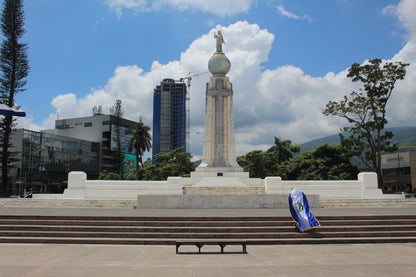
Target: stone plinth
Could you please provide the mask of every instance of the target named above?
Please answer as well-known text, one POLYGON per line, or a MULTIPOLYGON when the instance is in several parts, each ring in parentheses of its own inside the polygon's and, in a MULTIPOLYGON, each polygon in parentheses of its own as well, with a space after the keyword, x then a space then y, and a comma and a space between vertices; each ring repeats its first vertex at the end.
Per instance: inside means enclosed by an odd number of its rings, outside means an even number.
POLYGON ((184 186, 183 189, 183 194, 186 195, 256 195, 265 194, 265 192, 264 187, 233 187, 229 186, 215 187, 208 187, 184 186))
MULTIPOLYGON (((249 209, 288 208, 288 195, 185 195, 179 196, 157 195, 139 196, 138 197, 138 209, 220 209, 249 209)), ((319 208, 319 195, 308 195, 308 202, 311 208, 319 208)))
POLYGON ((206 168, 198 168, 197 171, 191 173, 190 183, 194 187, 242 187, 259 186, 263 186, 263 180, 259 178, 249 178, 249 173, 247 172, 240 171, 241 168, 213 167, 208 167, 206 168))

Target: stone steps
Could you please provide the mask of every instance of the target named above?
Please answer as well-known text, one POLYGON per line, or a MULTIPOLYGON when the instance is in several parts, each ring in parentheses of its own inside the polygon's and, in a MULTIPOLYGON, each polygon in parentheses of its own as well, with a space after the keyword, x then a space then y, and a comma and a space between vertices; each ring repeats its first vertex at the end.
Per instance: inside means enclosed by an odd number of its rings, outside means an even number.
POLYGON ((137 207, 137 200, 108 200, 104 199, 100 200, 96 199, 44 199, 22 198, 2 198, 0 201, 0 207, 17 207, 40 208, 127 208, 131 209, 137 207))
POLYGON ((220 177, 214 176, 204 176, 198 181, 197 181, 193 187, 212 187, 212 183, 216 185, 216 188, 220 187, 227 188, 234 187, 239 188, 247 186, 246 185, 244 181, 246 179, 244 178, 229 176, 224 176, 220 177))
MULTIPOLYGON (((0 237, 0 243, 31 243, 54 244, 101 244, 124 245, 175 245, 177 240, 167 239, 129 239, 109 239, 105 238, 92 240, 89 238, 32 238, 12 237, 4 238, 0 237)), ((371 238, 351 238, 347 239, 343 238, 335 238, 295 239, 292 238, 288 239, 249 239, 245 240, 247 245, 277 245, 300 244, 352 244, 357 243, 361 244, 370 243, 416 243, 416 237, 407 237, 403 238, 391 237, 375 237, 371 238)))
POLYGON ((0 218, 0 243, 34 243, 103 244, 175 244, 176 240, 197 239, 207 240, 220 239, 236 239, 246 241, 247 244, 296 244, 355 243, 373 243, 416 242, 416 215, 342 216, 325 216, 317 217, 322 227, 309 232, 301 233, 295 231, 293 220, 288 216, 274 217, 225 217, 183 217, 179 216, 165 217, 124 217, 90 216, 55 216, 27 215, 23 216, 3 215, 0 218))
MULTIPOLYGON (((122 200, 90 199, 38 199, 4 198, 0 198, 0 207, 15 207, 38 208, 105 208, 114 209, 112 208, 132 209, 137 207, 137 200, 122 200)), ((399 198, 371 199, 326 199, 320 198, 319 203, 321 208, 349 208, 398 207, 416 207, 416 198, 407 198, 409 199, 399 198)), ((219 194, 223 193, 232 195, 234 188, 218 188, 219 191, 213 191, 209 188, 195 188, 198 190, 206 190, 206 194, 219 194)), ((254 187, 248 187, 244 190, 249 195, 263 195, 262 188, 254 187)), ((189 194, 194 194, 193 188, 190 188, 189 194)))
POLYGON ((396 198, 372 199, 324 199, 320 198, 320 208, 352 208, 350 207, 358 208, 368 208, 379 207, 383 208, 392 207, 416 207, 416 198, 410 198, 406 199, 396 198))
POLYGON ((197 187, 199 186, 184 186, 183 190, 185 195, 264 195, 265 191, 264 187, 255 187, 257 186, 250 187, 246 187, 243 183, 240 187, 234 186, 226 187, 221 187, 203 186, 197 187))
MULTIPOLYGON (((131 228, 119 227, 112 228, 110 227, 101 227, 93 228, 89 227, 69 226, 61 227, 63 226, 26 226, 6 225, 0 227, 2 234, 9 232, 38 232, 53 233, 51 232, 82 233, 90 233, 92 237, 96 235, 98 236, 102 233, 115 233, 120 234, 124 233, 147 234, 151 233, 164 234, 171 234, 175 236, 182 233, 191 234, 229 234, 253 234, 281 233, 288 232, 293 233, 294 227, 279 227, 261 228, 257 227, 243 228, 226 228, 222 227, 214 228, 207 228, 203 227, 197 228, 186 227, 180 228, 167 228, 163 227, 159 228, 141 228, 129 227, 131 228)), ((318 233, 355 232, 401 232, 405 231, 410 232, 415 231, 414 226, 396 226, 387 225, 383 226, 365 226, 321 227, 318 233)))
POLYGON ((132 238, 141 239, 145 238, 166 239, 213 239, 217 238, 232 239, 261 239, 284 238, 340 238, 363 237, 416 237, 416 231, 394 231, 394 234, 390 231, 378 231, 368 232, 370 231, 353 232, 346 230, 342 232, 327 232, 319 230, 319 233, 293 233, 293 227, 292 230, 281 231, 277 233, 273 232, 273 233, 268 232, 262 233, 256 232, 240 233, 242 232, 234 233, 199 233, 183 232, 179 233, 149 232, 142 233, 134 232, 98 232, 94 233, 90 232, 77 232, 69 231, 65 232, 49 231, 2 231, 0 237, 46 237, 73 238, 91 238, 95 239, 102 238, 132 238))

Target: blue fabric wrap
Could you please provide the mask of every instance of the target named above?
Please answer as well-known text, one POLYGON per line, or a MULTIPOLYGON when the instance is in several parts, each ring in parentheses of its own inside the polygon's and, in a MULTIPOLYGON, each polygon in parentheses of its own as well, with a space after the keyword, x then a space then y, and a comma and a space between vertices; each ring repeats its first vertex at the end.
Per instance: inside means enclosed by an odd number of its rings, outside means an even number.
POLYGON ((289 206, 291 214, 294 220, 297 222, 299 229, 303 232, 319 226, 320 226, 320 224, 310 211, 310 209, 307 198, 303 192, 302 193, 302 200, 300 204, 302 205, 304 211, 300 212, 296 209, 292 199, 292 193, 290 194, 288 199, 289 201, 289 206))

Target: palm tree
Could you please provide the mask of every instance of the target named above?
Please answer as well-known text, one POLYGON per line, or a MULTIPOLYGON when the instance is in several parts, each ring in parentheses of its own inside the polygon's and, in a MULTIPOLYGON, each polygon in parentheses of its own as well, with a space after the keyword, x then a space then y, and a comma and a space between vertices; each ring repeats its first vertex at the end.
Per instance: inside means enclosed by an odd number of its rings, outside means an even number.
POLYGON ((274 137, 275 143, 274 141, 274 145, 267 150, 267 153, 272 153, 276 155, 278 162, 283 163, 281 162, 287 161, 291 158, 293 158, 293 154, 291 153, 298 153, 300 149, 300 145, 292 145, 290 140, 281 141, 279 137, 274 137))
POLYGON ((144 124, 140 118, 140 122, 136 125, 134 129, 129 129, 126 134, 132 134, 128 144, 128 149, 130 153, 134 149, 136 157, 136 180, 139 180, 139 167, 143 166, 143 162, 142 158, 145 151, 150 151, 151 147, 151 142, 150 127, 144 124))

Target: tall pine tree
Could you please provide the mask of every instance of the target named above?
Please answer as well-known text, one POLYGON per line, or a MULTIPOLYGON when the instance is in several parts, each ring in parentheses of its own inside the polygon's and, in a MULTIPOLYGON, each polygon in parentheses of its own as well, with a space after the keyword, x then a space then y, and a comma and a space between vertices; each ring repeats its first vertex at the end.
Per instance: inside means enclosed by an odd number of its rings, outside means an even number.
MULTIPOLYGON (((24 21, 23 0, 3 0, 3 11, 1 17, 1 29, 3 37, 3 41, 1 45, 0 54, 0 96, 2 101, 9 106, 13 107, 16 94, 25 90, 26 80, 29 70, 27 55, 27 44, 20 42, 24 32, 24 21)), ((13 122, 12 116, 6 116, 0 121, 1 136, 0 136, 2 176, 2 185, 0 189, 2 193, 7 196, 11 194, 11 184, 9 184, 8 175, 10 168, 10 164, 13 159, 13 154, 10 150, 11 143, 10 138, 13 122)))
POLYGON ((121 140, 122 132, 121 123, 123 114, 124 114, 122 106, 122 101, 117 99, 115 104, 111 109, 110 107, 110 112, 112 116, 112 128, 114 128, 114 132, 115 136, 114 138, 114 142, 116 146, 116 149, 114 153, 115 157, 115 169, 117 174, 120 174, 121 178, 124 179, 124 172, 123 155, 121 147, 121 140))

